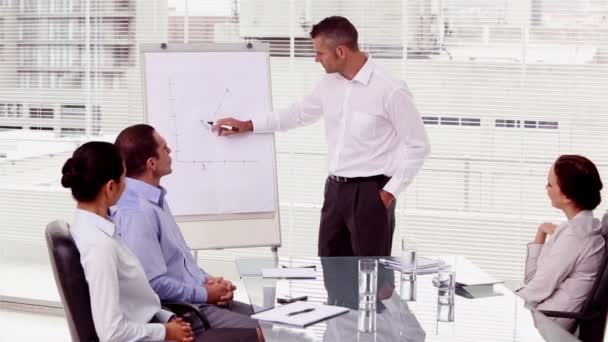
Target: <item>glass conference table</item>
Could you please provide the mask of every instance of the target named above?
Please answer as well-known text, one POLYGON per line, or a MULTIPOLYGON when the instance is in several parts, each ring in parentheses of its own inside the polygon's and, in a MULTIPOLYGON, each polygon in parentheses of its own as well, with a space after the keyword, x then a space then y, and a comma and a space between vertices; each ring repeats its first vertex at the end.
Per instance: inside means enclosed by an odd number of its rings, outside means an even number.
MULTIPOLYGON (((289 267, 316 266, 316 279, 266 279, 261 277, 261 269, 275 267, 273 258, 244 258, 237 260, 237 267, 249 298, 256 313, 277 306, 276 298, 307 296, 309 301, 347 307, 351 310, 347 313, 303 328, 268 322, 260 322, 266 341, 472 341, 514 342, 557 341, 578 341, 578 339, 538 312, 531 312, 520 298, 502 284, 495 284, 492 291, 475 298, 466 298, 460 295, 455 296, 454 322, 437 321, 437 290, 432 283, 433 274, 417 275, 417 301, 403 301, 399 294, 400 274, 378 264, 378 277, 377 328, 376 333, 358 333, 358 257, 344 257, 316 258, 280 258, 279 264, 289 267)), ((471 267, 480 271, 476 266, 461 257, 441 258, 453 267, 458 281, 459 267, 471 273, 471 267)))

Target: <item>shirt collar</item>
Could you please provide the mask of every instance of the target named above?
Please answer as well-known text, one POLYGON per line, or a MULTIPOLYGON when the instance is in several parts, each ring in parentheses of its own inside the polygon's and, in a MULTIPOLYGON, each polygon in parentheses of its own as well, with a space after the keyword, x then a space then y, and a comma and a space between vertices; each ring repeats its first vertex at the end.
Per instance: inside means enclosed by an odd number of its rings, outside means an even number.
POLYGON ((126 183, 127 187, 143 197, 149 201, 154 203, 162 207, 162 204, 167 191, 161 186, 157 187, 136 179, 132 178, 126 177, 126 183))
POLYGON ((360 83, 367 86, 371 78, 374 68, 374 62, 372 61, 372 57, 367 53, 364 53, 368 59, 352 80, 360 83))
POLYGON ((584 237, 592 234, 596 234, 601 232, 599 219, 594 219, 592 210, 584 210, 575 215, 569 222, 568 220, 568 225, 573 231, 576 234, 584 237))
POLYGON ((89 211, 77 208, 76 211, 76 221, 78 221, 93 225, 99 229, 107 235, 113 237, 115 233, 115 226, 113 222, 106 219, 96 214, 89 211))

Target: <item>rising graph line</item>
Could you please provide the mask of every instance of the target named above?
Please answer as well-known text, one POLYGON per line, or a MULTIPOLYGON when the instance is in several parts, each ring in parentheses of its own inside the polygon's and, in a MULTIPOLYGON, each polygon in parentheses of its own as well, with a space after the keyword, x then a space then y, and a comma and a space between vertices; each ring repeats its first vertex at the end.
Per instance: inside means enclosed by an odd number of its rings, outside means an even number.
MULTIPOLYGON (((199 169, 204 170, 217 167, 230 167, 249 166, 259 162, 255 160, 188 160, 182 157, 182 147, 184 138, 180 137, 185 134, 180 133, 179 127, 183 127, 178 122, 186 118, 200 115, 193 112, 186 114, 182 113, 179 116, 177 112, 176 97, 176 82, 171 76, 168 81, 169 116, 173 119, 174 130, 175 134, 175 146, 174 150, 176 163, 185 164, 190 164, 199 169)), ((217 116, 220 110, 231 93, 230 88, 224 88, 224 91, 217 104, 214 111, 209 117, 202 120, 197 120, 204 126, 206 133, 215 135, 211 130, 211 126, 207 123, 217 116)))
POLYGON ((225 88, 225 90, 214 112, 211 116, 211 117, 215 119, 218 112, 222 105, 223 105, 224 101, 229 94, 230 94, 230 90, 229 88, 225 88))

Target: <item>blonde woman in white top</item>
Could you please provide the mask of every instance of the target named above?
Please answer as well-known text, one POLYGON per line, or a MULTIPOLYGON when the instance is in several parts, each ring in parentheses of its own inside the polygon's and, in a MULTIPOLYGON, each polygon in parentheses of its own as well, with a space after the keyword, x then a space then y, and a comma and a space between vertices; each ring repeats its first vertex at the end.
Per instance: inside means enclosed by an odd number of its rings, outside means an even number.
MULTIPOLYGON (((592 295, 591 290, 605 255, 605 242, 602 235, 600 221, 593 217, 593 211, 601 201, 600 191, 603 186, 597 169, 593 163, 585 157, 574 155, 563 155, 557 159, 549 171, 547 187, 547 192, 553 207, 562 210, 568 221, 557 225, 550 223, 544 223, 538 228, 534 242, 528 244, 528 253, 525 270, 525 285, 517 292, 528 304, 540 310, 579 312, 592 295)), ((555 319, 559 324, 568 330, 574 323, 574 319, 555 319)))
POLYGON ((194 336, 189 324, 174 316, 171 312, 161 309, 160 300, 148 283, 145 273, 137 258, 128 250, 118 237, 115 227, 108 217, 108 208, 116 203, 125 188, 125 178, 123 161, 117 148, 112 144, 104 142, 90 142, 80 146, 62 167, 62 186, 71 189, 72 194, 78 203, 74 224, 70 229, 81 256, 81 262, 89 288, 93 321, 97 335, 102 342, 107 341, 125 342, 130 341, 155 341, 168 340, 182 342, 193 341, 194 336))

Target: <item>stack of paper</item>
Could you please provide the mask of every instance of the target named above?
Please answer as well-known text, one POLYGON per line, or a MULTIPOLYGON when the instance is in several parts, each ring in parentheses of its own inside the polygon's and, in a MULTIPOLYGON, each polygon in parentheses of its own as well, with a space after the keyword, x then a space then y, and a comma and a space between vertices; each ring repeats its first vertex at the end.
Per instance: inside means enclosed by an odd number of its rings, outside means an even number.
MULTIPOLYGON (((417 258, 416 273, 419 274, 430 274, 438 272, 441 269, 448 268, 449 266, 445 264, 445 262, 438 260, 421 257, 417 258)), ((401 262, 397 260, 381 259, 378 261, 387 268, 399 271, 403 270, 406 271, 412 271, 412 265, 410 264, 403 267, 401 262)))
POLYGON ((491 276, 478 267, 467 259, 463 258, 458 260, 457 268, 455 266, 456 280, 456 286, 488 285, 492 285, 495 284, 503 282, 491 276))
POLYGON ((273 309, 252 315, 251 317, 255 319, 304 327, 344 313, 349 312, 348 308, 341 307, 308 302, 303 302, 299 301, 293 303, 277 307, 273 309))
POLYGON ((262 274, 263 278, 275 278, 298 279, 316 279, 316 270, 313 268, 299 268, 266 268, 262 269, 262 274))

